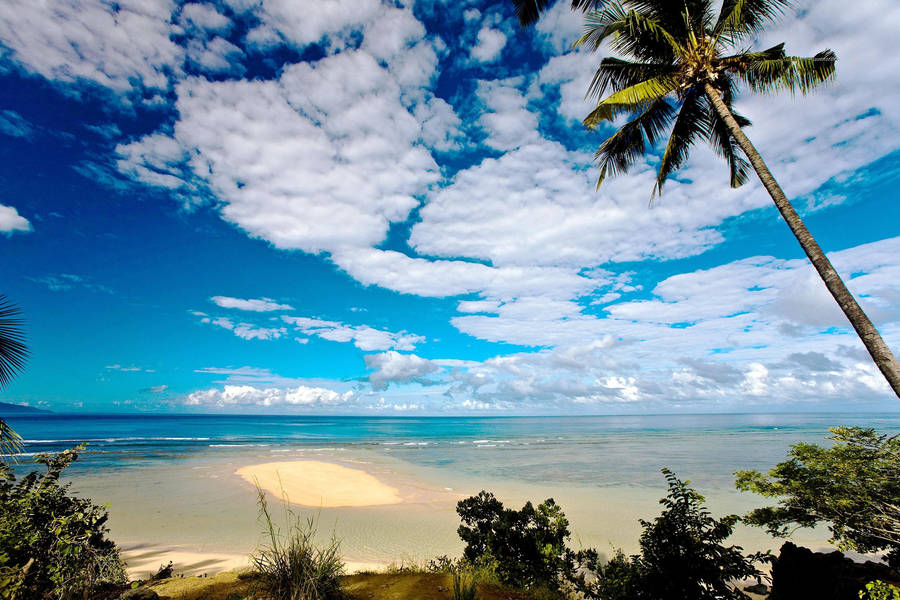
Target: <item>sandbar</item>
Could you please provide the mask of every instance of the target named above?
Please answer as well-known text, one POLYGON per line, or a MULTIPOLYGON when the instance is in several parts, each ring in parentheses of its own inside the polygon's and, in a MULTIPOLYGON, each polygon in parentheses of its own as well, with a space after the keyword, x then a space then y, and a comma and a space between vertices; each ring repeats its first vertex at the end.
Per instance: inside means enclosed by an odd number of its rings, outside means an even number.
POLYGON ((285 497, 291 503, 314 507, 359 507, 398 504, 404 501, 397 489, 386 484, 365 471, 329 462, 309 460, 274 462, 246 466, 239 469, 235 473, 252 484, 257 484, 263 489, 278 497, 285 497))

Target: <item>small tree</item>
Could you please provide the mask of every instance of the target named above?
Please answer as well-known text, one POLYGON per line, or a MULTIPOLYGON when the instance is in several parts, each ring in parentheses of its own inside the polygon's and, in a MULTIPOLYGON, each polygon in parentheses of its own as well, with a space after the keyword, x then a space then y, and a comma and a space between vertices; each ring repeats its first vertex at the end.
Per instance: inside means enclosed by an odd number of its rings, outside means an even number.
POLYGON ((703 505, 704 498, 667 469, 662 469, 668 483, 669 493, 660 502, 665 508, 653 522, 641 520, 640 554, 629 558, 620 552, 608 563, 602 564, 596 551, 581 552, 578 556, 581 568, 596 575, 589 583, 583 575, 574 579, 575 588, 587 598, 599 600, 710 600, 742 599, 746 596, 735 586, 734 581, 762 576, 754 564, 766 558, 759 553, 746 557, 740 547, 722 545, 732 532, 739 517, 732 515, 715 520, 703 505))
POLYGON ((87 499, 79 498, 69 493, 68 486, 58 483, 62 471, 76 459, 80 447, 52 456, 39 456, 36 461, 46 466, 46 473, 31 472, 17 481, 9 466, 0 464, 0 597, 17 598, 71 598, 104 583, 122 584, 125 580, 125 572, 115 544, 107 538, 107 510, 87 499))
POLYGON ((821 522, 827 522, 832 535, 831 541, 841 549, 862 552, 888 551, 888 563, 895 567, 900 566, 900 439, 896 436, 879 435, 873 428, 838 427, 830 429, 834 447, 824 448, 814 444, 801 443, 791 446, 788 460, 777 465, 766 476, 755 470, 738 471, 735 475, 738 489, 780 499, 778 506, 756 509, 742 519, 748 524, 763 527, 772 535, 786 537, 799 527, 812 527, 821 522))
POLYGON ((562 510, 553 499, 549 499, 535 507, 528 501, 521 510, 506 509, 493 494, 483 491, 476 495, 460 501, 456 507, 462 521, 457 533, 466 544, 464 556, 472 565, 491 557, 496 561, 497 575, 503 583, 523 588, 535 588, 544 587, 554 590, 558 589, 562 578, 572 572, 574 555, 565 547, 570 533, 568 527, 569 523, 562 510))

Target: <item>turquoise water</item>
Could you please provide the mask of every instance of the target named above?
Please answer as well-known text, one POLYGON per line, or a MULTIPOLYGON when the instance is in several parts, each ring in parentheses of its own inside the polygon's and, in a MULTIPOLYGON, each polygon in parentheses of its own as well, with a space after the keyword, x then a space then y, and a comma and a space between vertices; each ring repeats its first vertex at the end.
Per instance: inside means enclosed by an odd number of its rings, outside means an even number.
POLYGON ((27 453, 55 452, 86 441, 88 449, 70 471, 132 469, 204 457, 256 456, 277 455, 293 448, 331 452, 379 452, 416 465, 443 468, 486 479, 494 478, 549 483, 609 486, 626 485, 659 485, 659 468, 665 466, 700 485, 718 488, 731 485, 734 469, 766 468, 783 459, 790 444, 802 441, 821 443, 833 425, 863 425, 888 433, 900 432, 900 414, 780 414, 471 418, 403 418, 274 416, 48 415, 8 418, 9 423, 25 438, 27 453))

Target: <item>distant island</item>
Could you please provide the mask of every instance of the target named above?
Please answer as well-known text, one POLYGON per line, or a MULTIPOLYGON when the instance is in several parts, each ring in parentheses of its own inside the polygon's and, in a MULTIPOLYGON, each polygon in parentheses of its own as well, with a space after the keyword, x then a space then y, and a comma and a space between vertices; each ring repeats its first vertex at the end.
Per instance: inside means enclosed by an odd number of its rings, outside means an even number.
POLYGON ((0 416, 3 416, 13 414, 51 414, 52 411, 12 403, 0 402, 0 416))

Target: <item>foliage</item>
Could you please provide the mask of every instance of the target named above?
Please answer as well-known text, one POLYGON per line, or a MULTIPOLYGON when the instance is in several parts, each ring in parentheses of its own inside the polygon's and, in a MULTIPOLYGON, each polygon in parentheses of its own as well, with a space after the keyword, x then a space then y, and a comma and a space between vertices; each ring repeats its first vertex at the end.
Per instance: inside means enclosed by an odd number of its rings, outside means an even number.
POLYGON ((273 522, 264 491, 258 487, 258 502, 269 545, 261 548, 250 560, 257 573, 256 582, 264 597, 273 600, 340 600, 346 598, 339 579, 344 573, 344 564, 340 552, 340 542, 333 537, 328 545, 321 547, 316 545, 317 524, 314 518, 303 520, 292 512, 285 501, 285 511, 289 529, 285 535, 273 522))
POLYGON ((724 546, 723 542, 730 536, 739 517, 731 515, 716 521, 703 505, 704 498, 667 469, 663 469, 669 488, 667 496, 659 501, 665 508, 653 522, 641 520, 643 530, 640 540, 641 554, 629 557, 620 552, 604 565, 594 550, 580 552, 577 557, 581 569, 596 576, 593 581, 587 581, 583 574, 573 578, 574 587, 587 598, 601 600, 717 600, 745 598, 731 582, 735 580, 762 576, 754 564, 766 558, 761 554, 745 556, 739 546, 724 546))
POLYGON ((565 546, 569 536, 568 521, 560 507, 551 498, 535 507, 528 501, 521 510, 506 509, 493 494, 483 491, 476 495, 460 501, 456 507, 462 521, 457 533, 466 544, 463 558, 473 564, 491 560, 495 561, 497 575, 502 583, 528 589, 546 587, 552 590, 558 589, 562 577, 568 574, 573 568, 573 555, 565 546))
POLYGON ((900 600, 900 589, 881 580, 877 580, 867 584, 864 591, 859 592, 859 598, 862 600, 900 600))
POLYGON ((457 570, 452 573, 453 585, 453 596, 454 600, 476 600, 478 596, 477 591, 478 580, 471 574, 464 570, 457 570))
MULTIPOLYGON (((20 316, 21 309, 8 301, 5 295, 0 294, 0 389, 9 384, 15 374, 23 369, 29 353, 25 340, 23 328, 24 323, 20 316)), ((22 438, 0 417, 0 454, 7 455, 13 455, 22 452, 22 438)))
MULTIPOLYGON (((788 7, 787 0, 725 0, 717 13, 714 0, 611 0, 572 3, 581 8, 595 6, 586 16, 586 32, 575 44, 596 51, 607 46, 625 58, 603 57, 588 89, 588 95, 599 99, 595 108, 583 121, 591 129, 627 113, 632 118, 601 144, 595 155, 600 171, 598 185, 608 176, 626 172, 638 159, 668 137, 659 165, 654 193, 660 193, 667 178, 685 164, 691 148, 698 141, 706 141, 729 165, 733 188, 747 182, 750 167, 722 115, 715 108, 711 94, 719 96, 741 128, 751 123, 731 109, 739 83, 757 92, 787 91, 804 93, 833 78, 836 56, 828 49, 810 58, 787 56, 783 43, 762 51, 749 51, 743 46, 788 7)), ((517 4, 534 4, 519 0, 517 4)))
POLYGON ((41 455, 35 461, 46 466, 46 473, 31 472, 17 482, 11 468, 0 464, 0 576, 4 581, 0 589, 9 590, 18 587, 19 593, 8 592, 7 598, 70 598, 105 583, 122 584, 125 580, 124 566, 114 543, 106 538, 108 532, 106 507, 95 505, 88 499, 79 498, 69 493, 69 485, 59 484, 60 475, 77 457, 83 446, 53 456, 41 455))
POLYGON ((854 427, 837 427, 831 429, 834 445, 830 449, 802 442, 791 447, 788 460, 777 465, 766 475, 754 470, 736 472, 736 486, 743 491, 751 491, 770 498, 779 498, 778 506, 754 510, 742 519, 748 524, 764 527, 775 536, 786 537, 797 527, 812 527, 821 522, 828 522, 833 540, 841 549, 860 552, 889 551, 889 564, 896 567, 900 562, 900 437, 880 435, 873 429, 854 427))

